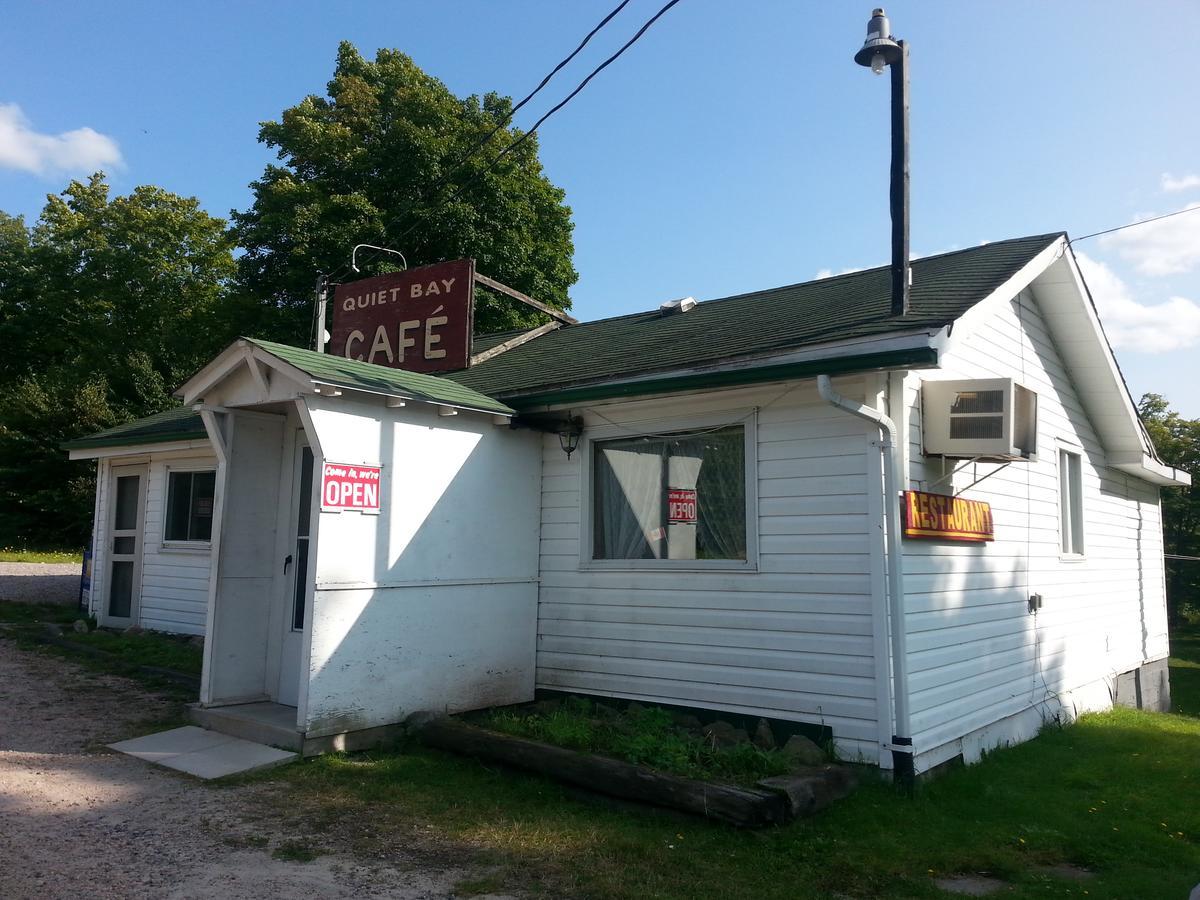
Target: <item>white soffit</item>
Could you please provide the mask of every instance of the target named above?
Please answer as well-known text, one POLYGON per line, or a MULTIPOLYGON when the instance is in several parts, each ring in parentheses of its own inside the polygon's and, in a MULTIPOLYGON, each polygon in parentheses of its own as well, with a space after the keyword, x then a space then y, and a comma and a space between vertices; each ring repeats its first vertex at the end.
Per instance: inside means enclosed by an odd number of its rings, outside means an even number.
POLYGON ((1158 461, 1141 425, 1135 407, 1076 264, 1064 241, 1058 255, 1030 284, 1038 303, 1038 307, 1085 411, 1114 467, 1159 485, 1190 484, 1190 476, 1158 461))

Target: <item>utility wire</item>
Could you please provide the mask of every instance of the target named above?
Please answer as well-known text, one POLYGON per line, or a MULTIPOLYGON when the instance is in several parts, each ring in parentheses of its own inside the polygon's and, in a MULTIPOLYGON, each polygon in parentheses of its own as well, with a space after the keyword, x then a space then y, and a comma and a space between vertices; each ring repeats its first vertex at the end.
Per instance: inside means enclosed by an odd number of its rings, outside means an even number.
MULTIPOLYGON (((594 36, 628 5, 631 0, 623 0, 614 8, 589 32, 572 52, 558 63, 554 67, 531 92, 521 99, 499 123, 455 163, 450 166, 428 194, 435 197, 455 175, 503 129, 527 103, 531 100, 567 65, 583 50, 594 36)), ((400 217, 398 215, 384 226, 384 233, 398 222, 400 217)), ((333 274, 338 275, 345 273, 345 263, 333 274)), ((371 256, 378 256, 378 251, 374 251, 371 256)))
POLYGON ((1079 241, 1111 233, 1188 213, 1200 211, 1200 205, 1195 205, 1184 209, 1150 218, 1085 235, 1071 239, 1067 244, 1072 244, 1079 241))
MULTIPOLYGON (((614 53, 596 67, 561 101, 536 121, 534 125, 512 143, 506 147, 491 161, 487 167, 464 183, 443 201, 437 201, 432 208, 452 202, 461 196, 481 178, 493 171, 500 161, 531 137, 549 118, 564 107, 582 91, 593 78, 615 61, 627 50, 642 37, 653 24, 681 0, 669 0, 623 45, 614 53)), ((420 225, 420 215, 418 220, 397 236, 388 238, 391 242, 398 243, 420 225)), ((593 32, 594 33, 626 4, 622 3, 614 12, 609 14, 593 32)))

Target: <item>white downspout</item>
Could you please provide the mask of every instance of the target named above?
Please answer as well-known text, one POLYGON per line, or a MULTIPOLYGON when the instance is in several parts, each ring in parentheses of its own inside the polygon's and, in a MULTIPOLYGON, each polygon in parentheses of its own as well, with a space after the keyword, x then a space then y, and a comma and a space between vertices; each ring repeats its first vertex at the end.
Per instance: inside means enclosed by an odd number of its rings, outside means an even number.
POLYGON ((894 719, 894 728, 892 753, 896 780, 910 786, 914 777, 907 666, 899 496, 900 488, 905 482, 896 427, 891 418, 875 409, 848 399, 833 390, 830 375, 818 375, 817 382, 819 396, 828 403, 875 425, 881 432, 881 449, 885 457, 883 480, 886 521, 886 563, 888 587, 888 614, 891 643, 894 719))

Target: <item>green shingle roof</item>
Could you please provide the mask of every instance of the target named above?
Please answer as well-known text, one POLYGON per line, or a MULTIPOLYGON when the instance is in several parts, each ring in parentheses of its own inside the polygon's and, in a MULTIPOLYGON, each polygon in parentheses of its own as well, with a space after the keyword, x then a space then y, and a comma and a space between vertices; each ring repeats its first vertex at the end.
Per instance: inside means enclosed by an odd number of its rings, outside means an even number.
POLYGON ((203 439, 207 437, 200 414, 186 407, 179 407, 108 429, 61 445, 63 449, 88 449, 100 447, 136 445, 146 443, 160 443, 203 439))
MULTIPOLYGON (((507 415, 515 411, 495 396, 519 400, 578 386, 797 349, 807 345, 946 326, 989 295, 1060 236, 1062 232, 1001 241, 914 261, 910 314, 900 317, 890 316, 890 269, 883 267, 700 303, 690 312, 663 317, 656 310, 559 328, 464 371, 435 376, 388 368, 262 340, 247 340, 323 384, 349 389, 404 396, 421 401, 507 415)), ((200 416, 188 408, 178 408, 64 444, 65 450, 194 439, 206 436, 200 416)), ((510 332, 474 337, 473 353, 482 352, 521 332, 510 332)))
POLYGON ((524 395, 542 394, 569 387, 802 348, 810 344, 841 341, 912 329, 945 327, 982 300, 1061 235, 1056 233, 1002 241, 914 261, 910 314, 899 318, 890 316, 890 269, 883 267, 701 303, 691 311, 663 317, 656 310, 559 328, 469 369, 444 376, 463 385, 515 402, 524 395))
POLYGON ((246 340, 307 374, 315 381, 341 388, 408 397, 415 400, 496 414, 511 415, 515 411, 505 404, 453 380, 376 365, 263 340, 246 340))

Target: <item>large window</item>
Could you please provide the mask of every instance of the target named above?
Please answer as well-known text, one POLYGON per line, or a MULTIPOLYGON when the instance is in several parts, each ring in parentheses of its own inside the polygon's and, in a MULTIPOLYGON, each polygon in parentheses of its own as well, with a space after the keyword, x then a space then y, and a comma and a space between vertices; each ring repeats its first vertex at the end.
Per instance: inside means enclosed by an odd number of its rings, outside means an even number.
POLYGON ((592 442, 592 526, 593 560, 699 560, 747 562, 746 442, 744 425, 658 436, 592 442))
POLYGON ((1084 531, 1083 518, 1081 458, 1080 454, 1060 448, 1059 457, 1061 550, 1065 555, 1084 555, 1084 531))
POLYGON ((215 473, 211 471, 180 471, 168 473, 168 496, 164 540, 172 542, 208 542, 211 538, 214 499, 215 473))

